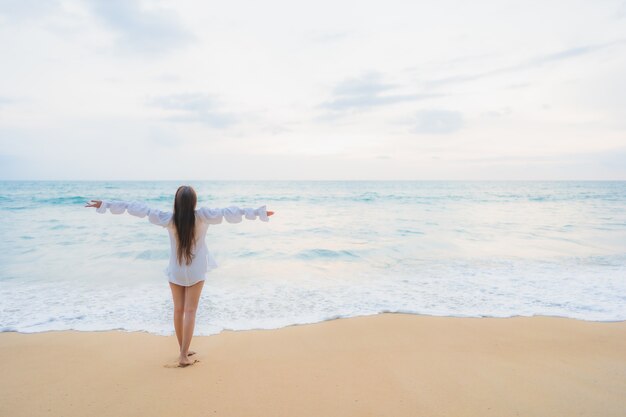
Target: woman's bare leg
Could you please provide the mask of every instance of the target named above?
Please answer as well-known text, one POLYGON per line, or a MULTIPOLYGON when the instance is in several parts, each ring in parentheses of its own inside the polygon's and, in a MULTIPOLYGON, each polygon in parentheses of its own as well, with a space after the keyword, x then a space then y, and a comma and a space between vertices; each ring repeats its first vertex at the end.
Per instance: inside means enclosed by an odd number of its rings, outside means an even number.
POLYGON ((179 360, 179 364, 184 366, 193 363, 188 359, 189 348, 193 334, 197 309, 201 292, 205 281, 201 281, 193 285, 185 288, 184 310, 184 314, 182 338, 182 343, 179 360))
POLYGON ((185 298, 185 287, 169 282, 172 293, 174 306, 174 318, 173 316, 175 330, 178 341, 179 347, 182 347, 183 329, 184 306, 185 298))

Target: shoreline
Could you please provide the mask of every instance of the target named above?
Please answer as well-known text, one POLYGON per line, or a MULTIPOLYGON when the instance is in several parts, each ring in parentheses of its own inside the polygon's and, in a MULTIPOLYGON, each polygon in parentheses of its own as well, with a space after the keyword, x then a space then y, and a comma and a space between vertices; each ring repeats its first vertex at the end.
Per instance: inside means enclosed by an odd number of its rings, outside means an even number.
MULTIPOLYGON (((305 326, 310 326, 340 320, 346 320, 384 315, 400 315, 413 316, 427 318, 471 319, 507 320, 523 318, 528 319, 538 318, 541 319, 559 319, 570 320, 589 323, 626 323, 626 319, 604 320, 583 319, 572 317, 540 314, 534 315, 491 316, 465 316, 433 315, 420 313, 396 312, 383 311, 378 313, 350 316, 335 317, 312 322, 288 324, 280 327, 264 328, 234 329, 224 329, 217 333, 205 335, 194 335, 194 337, 214 337, 226 332, 238 332, 274 331, 292 327, 305 326)), ((13 333, 26 335, 45 334, 57 332, 60 333, 69 333, 73 332, 82 333, 106 333, 111 332, 148 334, 149 335, 163 337, 171 337, 175 334, 172 327, 172 334, 166 335, 152 332, 148 330, 129 330, 121 328, 115 329, 91 330, 70 329, 56 330, 57 329, 27 332, 16 330, 10 330, 0 331, 0 335, 7 333, 13 333)))
POLYGON ((626 405, 626 322, 597 322, 548 316, 489 318, 427 316, 402 313, 381 313, 264 330, 226 330, 212 336, 195 336, 191 346, 200 362, 188 368, 166 368, 177 360, 176 336, 161 336, 142 331, 83 331, 69 330, 32 333, 0 332, 0 349, 3 373, 0 383, 0 414, 14 417, 35 415, 164 416, 183 414, 190 416, 322 416, 509 416, 522 415, 545 416, 587 415, 620 416, 626 405))

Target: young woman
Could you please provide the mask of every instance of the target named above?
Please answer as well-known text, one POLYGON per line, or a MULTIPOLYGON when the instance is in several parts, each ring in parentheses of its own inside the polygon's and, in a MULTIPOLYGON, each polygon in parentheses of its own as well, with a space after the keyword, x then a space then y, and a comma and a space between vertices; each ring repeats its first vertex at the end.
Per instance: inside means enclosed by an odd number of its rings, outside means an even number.
POLYGON ((207 272, 218 266, 206 247, 205 238, 209 225, 221 223, 223 219, 230 223, 240 223, 243 217, 250 220, 259 219, 266 222, 274 212, 266 210, 266 205, 256 209, 233 206, 221 209, 200 208, 196 210, 197 197, 193 188, 189 186, 180 186, 175 193, 173 212, 166 212, 149 208, 144 203, 109 200, 92 200, 84 207, 95 207, 98 213, 106 213, 107 207, 112 214, 128 213, 142 218, 147 216, 151 223, 165 227, 169 233, 171 247, 169 265, 166 270, 173 297, 174 309, 174 326, 180 349, 179 366, 185 367, 196 363, 188 358, 195 353, 189 349, 194 330, 197 307, 207 272))

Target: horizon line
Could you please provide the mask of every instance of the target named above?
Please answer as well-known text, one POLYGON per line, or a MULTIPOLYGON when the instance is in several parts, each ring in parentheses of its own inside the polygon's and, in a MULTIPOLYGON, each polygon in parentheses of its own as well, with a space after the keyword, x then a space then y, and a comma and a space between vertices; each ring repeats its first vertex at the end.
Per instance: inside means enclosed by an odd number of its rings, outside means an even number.
POLYGON ((63 181, 70 182, 204 182, 208 181, 227 182, 625 182, 626 178, 622 179, 0 179, 1 182, 59 182, 63 181))

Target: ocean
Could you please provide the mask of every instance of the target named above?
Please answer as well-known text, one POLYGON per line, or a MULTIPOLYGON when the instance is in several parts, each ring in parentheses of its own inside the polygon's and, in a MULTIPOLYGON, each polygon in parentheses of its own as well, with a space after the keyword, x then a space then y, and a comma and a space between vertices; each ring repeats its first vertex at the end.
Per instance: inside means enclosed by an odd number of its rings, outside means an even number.
POLYGON ((491 317, 546 315, 597 321, 626 321, 626 182, 569 182, 357 181, 0 181, 0 331, 36 332, 71 329, 85 331, 119 329, 173 335, 171 292, 163 271, 168 262, 169 244, 167 230, 132 215, 99 214, 83 205, 90 199, 140 200, 156 208, 171 211, 175 189, 182 184, 192 185, 198 193, 199 207, 256 207, 264 205, 277 213, 267 222, 245 220, 238 224, 224 223, 209 227, 206 244, 220 265, 206 279, 196 321, 196 335, 211 335, 227 330, 268 329, 346 317, 392 312, 442 316, 491 317))

